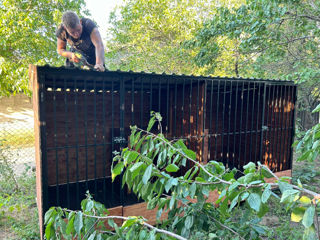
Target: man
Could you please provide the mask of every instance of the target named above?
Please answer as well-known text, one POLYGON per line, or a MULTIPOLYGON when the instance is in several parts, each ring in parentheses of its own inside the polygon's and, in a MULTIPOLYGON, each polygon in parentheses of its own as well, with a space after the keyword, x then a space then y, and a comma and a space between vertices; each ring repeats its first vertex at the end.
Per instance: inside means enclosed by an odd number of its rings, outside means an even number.
POLYGON ((105 71, 104 64, 104 48, 100 34, 94 22, 88 18, 84 18, 80 19, 73 11, 68 11, 63 14, 62 19, 62 24, 58 28, 56 32, 57 40, 57 50, 58 54, 62 56, 67 58, 67 66, 71 66, 74 64, 69 62, 78 63, 80 60, 75 52, 81 53, 86 59, 89 64, 93 65, 95 70, 101 71, 105 71), (66 48, 67 42, 70 46, 72 51, 67 51, 66 48))

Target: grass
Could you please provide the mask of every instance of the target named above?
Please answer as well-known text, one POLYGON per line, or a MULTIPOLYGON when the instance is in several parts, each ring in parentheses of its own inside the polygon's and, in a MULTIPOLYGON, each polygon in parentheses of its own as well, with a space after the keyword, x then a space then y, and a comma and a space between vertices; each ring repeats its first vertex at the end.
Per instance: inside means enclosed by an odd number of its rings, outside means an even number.
POLYGON ((32 128, 28 128, 24 129, 20 128, 18 129, 10 129, 10 132, 6 131, 4 131, 0 132, 0 139, 3 139, 2 143, 4 148, 5 147, 8 146, 17 148, 18 147, 30 147, 34 146, 35 137, 34 136, 34 131, 32 128))
POLYGON ((25 240, 40 239, 39 232, 38 216, 37 211, 36 202, 35 180, 36 182, 35 173, 28 169, 22 175, 16 178, 16 183, 13 182, 13 179, 5 179, 1 178, 0 185, 0 239, 7 239, 16 240, 14 239, 25 240), (12 188, 17 182, 18 189, 12 188))

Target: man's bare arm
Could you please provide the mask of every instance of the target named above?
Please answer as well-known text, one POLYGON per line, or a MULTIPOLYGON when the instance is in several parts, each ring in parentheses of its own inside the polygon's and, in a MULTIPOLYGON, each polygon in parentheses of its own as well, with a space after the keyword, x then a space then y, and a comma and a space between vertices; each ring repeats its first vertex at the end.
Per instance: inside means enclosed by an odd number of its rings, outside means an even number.
POLYGON ((104 49, 101 36, 98 29, 96 28, 94 28, 90 36, 91 40, 95 47, 96 61, 96 63, 95 68, 100 71, 104 71, 104 67, 103 66, 105 62, 104 49))
POLYGON ((79 60, 74 53, 71 52, 66 50, 66 42, 58 38, 57 39, 57 50, 58 54, 64 57, 68 58, 72 61, 75 62, 79 62, 79 60))

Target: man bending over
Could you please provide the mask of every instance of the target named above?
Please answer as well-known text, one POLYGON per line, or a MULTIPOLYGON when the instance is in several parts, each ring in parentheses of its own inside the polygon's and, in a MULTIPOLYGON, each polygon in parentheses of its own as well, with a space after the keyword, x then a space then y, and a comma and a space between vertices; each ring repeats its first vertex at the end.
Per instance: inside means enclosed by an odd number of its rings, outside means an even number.
POLYGON ((104 64, 104 48, 100 34, 95 23, 91 20, 87 18, 81 18, 80 20, 76 13, 68 11, 63 14, 62 18, 62 22, 58 28, 56 32, 57 40, 57 50, 58 54, 62 56, 67 58, 66 63, 67 66, 73 66, 73 62, 77 64, 80 60, 75 52, 81 53, 86 59, 89 64, 93 65, 95 70, 101 71, 105 71, 104 64), (66 48, 67 42, 71 47, 70 51, 67 51, 66 48))

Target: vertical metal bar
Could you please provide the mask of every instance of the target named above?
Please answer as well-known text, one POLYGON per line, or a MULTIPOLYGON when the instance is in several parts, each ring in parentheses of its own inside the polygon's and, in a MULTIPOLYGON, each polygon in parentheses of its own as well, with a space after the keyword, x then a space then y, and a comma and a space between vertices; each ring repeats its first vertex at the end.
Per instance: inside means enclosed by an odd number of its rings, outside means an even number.
POLYGON ((214 80, 211 80, 211 84, 210 101, 210 109, 209 124, 209 128, 208 135, 209 133, 208 146, 208 159, 212 158, 211 157, 211 140, 213 132, 212 129, 212 119, 213 103, 213 86, 214 80))
POLYGON ((242 82, 241 97, 241 102, 240 119, 239 136, 239 159, 237 169, 240 169, 241 163, 241 158, 242 156, 244 160, 246 158, 241 155, 242 147, 242 130, 243 114, 244 97, 244 90, 245 86, 244 82, 242 82))
POLYGON ((271 96, 272 85, 268 84, 268 95, 267 108, 266 125, 265 125, 267 129, 266 128, 265 141, 265 149, 266 157, 264 163, 265 164, 269 163, 268 162, 270 151, 270 133, 271 123, 269 126, 269 113, 271 112, 270 109, 272 105, 272 101, 271 96))
POLYGON ((220 94, 220 90, 221 80, 218 80, 218 88, 217 97, 216 114, 215 131, 216 131, 215 136, 215 151, 214 160, 217 160, 217 144, 218 136, 219 128, 218 130, 219 125, 219 121, 218 123, 219 117, 218 119, 219 115, 219 108, 220 94))
POLYGON ((70 208, 70 189, 69 180, 70 182, 69 173, 69 154, 68 150, 69 146, 68 135, 68 107, 67 92, 67 88, 66 79, 64 79, 64 96, 65 114, 65 145, 66 162, 67 180, 67 207, 70 208))
POLYGON ((280 97, 282 97, 281 104, 282 113, 280 117, 281 117, 280 124, 280 136, 279 153, 279 157, 280 161, 281 171, 285 170, 284 167, 283 163, 285 159, 284 157, 285 153, 282 154, 282 147, 285 141, 285 138, 283 138, 283 131, 285 124, 283 123, 285 112, 285 106, 287 93, 286 92, 286 86, 283 86, 284 90, 284 94, 280 97), (281 157, 282 155, 282 159, 281 157))
POLYGON ((79 207, 80 207, 80 203, 79 182, 79 125, 78 106, 78 96, 77 81, 78 80, 74 79, 74 88, 75 100, 74 104, 75 110, 75 120, 76 138, 76 206, 79 207))
MULTIPOLYGON (((140 126, 143 130, 144 129, 143 120, 143 96, 144 90, 143 81, 143 77, 141 77, 141 88, 140 103, 140 126)), ((121 87, 120 88, 121 90, 121 87)))
POLYGON ((96 107, 97 103, 96 100, 97 92, 96 85, 96 81, 95 78, 93 84, 94 90, 93 88, 94 100, 94 194, 97 195, 97 128, 96 130, 97 122, 97 118, 96 107))
POLYGON ((260 141, 259 160, 260 161, 262 162, 263 158, 262 155, 263 147, 264 131, 264 127, 267 126, 268 116, 268 114, 266 118, 265 118, 266 100, 266 88, 267 84, 265 83, 263 83, 263 98, 262 111, 261 126, 260 130, 261 129, 260 141), (265 123, 266 120, 266 125, 265 123))
POLYGON ((134 110, 135 96, 134 98, 135 91, 134 84, 135 78, 132 78, 131 83, 131 125, 133 126, 135 125, 134 114, 134 110))
POLYGON ((158 110, 160 114, 161 112, 161 77, 159 80, 158 95, 158 110))
POLYGON ((276 97, 277 95, 278 97, 278 87, 275 85, 274 85, 272 100, 271 121, 271 125, 270 134, 273 136, 270 136, 270 146, 271 166, 269 166, 273 172, 276 169, 273 169, 272 164, 274 161, 275 156, 274 156, 275 136, 275 102, 275 91, 277 91, 276 97), (272 137, 272 142, 271 140, 272 137))
POLYGON ((227 154, 228 158, 227 163, 230 169, 230 142, 231 126, 231 114, 232 98, 233 86, 233 82, 231 79, 230 84, 230 94, 229 98, 228 113, 228 119, 229 119, 228 123, 228 127, 227 144, 227 154))
MULTIPOLYGON (((252 162, 252 151, 253 153, 252 146, 252 136, 253 132, 254 120, 256 116, 255 111, 255 96, 256 82, 253 82, 253 88, 252 101, 253 101, 252 105, 251 116, 251 122, 250 137, 250 141, 249 152, 250 156, 249 161, 252 162)), ((258 122, 258 120, 256 117, 256 121, 258 122)), ((247 119, 247 124, 249 123, 247 119)), ((257 132, 256 133, 257 135, 257 132)))
MULTIPOLYGON (((106 91, 105 86, 106 79, 103 79, 102 86, 102 108, 103 128, 103 202, 106 206, 107 200, 106 195, 107 197, 106 184, 106 170, 107 166, 106 147, 106 112, 105 95, 106 91)), ((112 139, 111 141, 113 142, 112 139)))
POLYGON ((199 133, 198 135, 199 129, 198 123, 199 113, 199 99, 200 91, 199 93, 200 89, 199 80, 197 80, 197 92, 196 107, 196 114, 195 112, 196 118, 196 128, 195 126, 196 132, 196 136, 195 147, 195 151, 197 151, 199 138, 199 133))
MULTIPOLYGON (((191 128, 191 124, 192 108, 192 78, 190 78, 190 84, 189 101, 189 117, 188 121, 189 125, 189 133, 188 140, 189 148, 191 148, 192 136, 191 128)), ((187 167, 190 168, 191 166, 190 162, 188 161, 187 163, 187 167)))
POLYGON ((152 94, 153 90, 152 78, 150 78, 150 106, 149 113, 151 113, 153 111, 152 106, 152 101, 153 97, 152 99, 153 92, 152 94))
MULTIPOLYGON (((250 87, 251 85, 249 81, 248 86, 247 103, 246 114, 245 131, 245 137, 244 142, 245 140, 244 153, 244 158, 247 159, 247 138, 248 124, 249 120, 248 122, 249 116, 249 107, 250 91, 250 87)), ((248 162, 244 162, 244 166, 246 163, 248 162)))
POLYGON ((274 156, 276 156, 277 162, 277 170, 275 171, 279 171, 280 169, 280 160, 278 154, 278 147, 277 147, 279 143, 279 126, 280 116, 281 106, 280 108, 282 94, 282 90, 283 86, 280 86, 280 94, 281 95, 277 94, 277 109, 278 113, 275 119, 275 131, 276 139, 275 148, 275 152, 274 156))
POLYGON ((296 86, 293 86, 292 89, 292 96, 291 100, 293 103, 292 115, 291 120, 292 121, 291 124, 292 124, 291 127, 292 129, 291 136, 290 140, 291 139, 289 146, 290 146, 290 155, 289 159, 290 159, 289 169, 292 169, 292 165, 293 159, 292 155, 293 153, 292 146, 294 139, 295 130, 296 114, 296 109, 297 95, 297 91, 298 91, 296 86))
MULTIPOLYGON (((112 151, 111 152, 111 157, 115 149, 114 144, 114 123, 115 119, 114 108, 115 107, 114 100, 114 78, 112 78, 111 89, 111 147, 112 151)), ((114 184, 111 184, 112 199, 112 203, 115 203, 115 188, 114 184)))
POLYGON ((60 199, 59 192, 60 194, 59 187, 59 162, 58 153, 57 134, 57 128, 56 109, 56 100, 57 102, 56 95, 56 79, 54 76, 53 81, 53 111, 54 129, 54 136, 55 154, 55 160, 56 166, 55 164, 56 172, 56 202, 57 206, 60 206, 60 199))
POLYGON ((87 93, 88 92, 87 87, 87 80, 85 77, 84 84, 84 94, 85 104, 84 109, 85 107, 84 115, 85 131, 85 164, 86 168, 85 173, 86 187, 87 191, 89 189, 88 182, 88 112, 87 93))
MULTIPOLYGON (((202 135, 202 162, 204 161, 204 157, 205 151, 204 152, 205 142, 205 137, 208 137, 206 136, 205 135, 205 129, 206 113, 206 104, 207 88, 207 81, 204 81, 203 98, 202 108, 203 110, 203 121, 202 126, 203 124, 202 135)), ((207 155, 205 159, 208 159, 208 157, 207 155)), ((206 152, 208 153, 207 150, 206 152)))
MULTIPOLYGON (((255 164, 256 162, 257 164, 258 159, 257 161, 257 150, 258 146, 257 145, 258 140, 258 136, 259 128, 258 130, 259 124, 260 121, 261 125, 260 129, 262 129, 263 118, 261 120, 259 119, 260 113, 260 106, 261 90, 261 83, 257 84, 259 85, 258 92, 258 96, 257 113, 256 130, 255 149, 254 147, 255 164)), ((262 135, 262 130, 261 131, 261 137, 262 135)), ((258 160, 260 161, 262 160, 260 159, 258 160)), ((263 109, 262 111, 264 111, 263 109)))
MULTIPOLYGON (((233 143, 234 141, 233 148, 233 160, 232 167, 235 167, 236 150, 236 137, 237 117, 238 100, 239 83, 239 81, 237 81, 236 88, 236 93, 235 110, 234 127, 233 136, 234 134, 233 143)), ((241 129, 239 127, 239 133, 241 129)))
MULTIPOLYGON (((221 156, 223 161, 225 161, 224 143, 224 138, 226 134, 225 131, 225 118, 226 106, 225 108, 226 102, 225 104, 226 100, 226 80, 224 80, 224 87, 223 100, 222 121, 222 126, 221 143, 221 156)), ((224 163, 225 165, 225 162, 224 163)))
POLYGON ((173 131, 173 136, 171 137, 176 138, 178 137, 176 131, 177 113, 177 81, 175 81, 175 85, 174 100, 174 117, 173 126, 174 124, 173 131))
MULTIPOLYGON (((285 129, 284 127, 285 131, 284 137, 286 145, 284 147, 284 154, 286 161, 287 164, 286 169, 289 169, 290 165, 290 160, 288 155, 290 154, 290 151, 288 147, 289 145, 289 140, 288 138, 290 126, 290 112, 291 108, 289 111, 290 101, 292 98, 290 95, 292 91, 292 89, 290 92, 291 86, 287 86, 288 90, 287 97, 286 106, 285 104, 285 109, 287 109, 285 116, 285 124, 284 122, 285 129)), ((291 150, 291 147, 290 148, 291 150)))
MULTIPOLYGON (((125 104, 125 91, 124 80, 122 77, 120 80, 120 88, 119 92, 120 96, 120 138, 123 139, 124 139, 124 130, 125 104)), ((122 183, 122 178, 121 176, 119 189, 120 191, 120 201, 123 206, 125 202, 124 193, 125 192, 121 189, 122 183)), ((120 148, 122 149, 124 147, 123 145, 123 141, 121 140, 120 148)), ((142 98, 142 104, 143 102, 143 97, 142 98)), ((142 94, 143 96, 143 91, 142 90, 142 94)), ((142 88, 143 90, 143 85, 142 88)), ((142 111, 141 112, 142 114, 142 111)))
POLYGON ((167 112, 166 115, 166 137, 168 137, 169 129, 169 117, 170 119, 169 112, 169 100, 170 96, 169 87, 169 79, 167 77, 167 100, 166 104, 167 102, 166 107, 167 112))
POLYGON ((183 123, 185 122, 183 122, 184 116, 184 112, 185 106, 184 108, 185 100, 185 79, 183 79, 183 83, 182 94, 182 107, 181 112, 182 110, 181 125, 181 137, 179 138, 183 138, 183 133, 184 127, 183 123))

